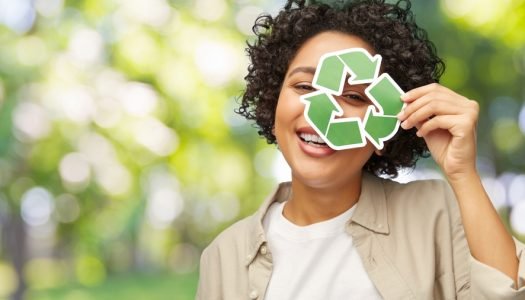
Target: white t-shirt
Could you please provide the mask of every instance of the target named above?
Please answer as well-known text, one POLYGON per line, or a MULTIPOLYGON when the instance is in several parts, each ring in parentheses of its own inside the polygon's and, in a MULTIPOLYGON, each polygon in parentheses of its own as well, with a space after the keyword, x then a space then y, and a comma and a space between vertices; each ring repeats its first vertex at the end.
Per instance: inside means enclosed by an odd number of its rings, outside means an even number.
POLYGON ((355 206, 338 216, 329 220, 305 226, 297 226, 286 219, 282 214, 284 203, 275 202, 269 209, 263 223, 273 260, 273 270, 265 296, 265 300, 309 300, 364 299, 369 300, 382 299, 379 293, 371 281, 353 244, 352 237, 345 232, 345 226, 352 216, 355 206))

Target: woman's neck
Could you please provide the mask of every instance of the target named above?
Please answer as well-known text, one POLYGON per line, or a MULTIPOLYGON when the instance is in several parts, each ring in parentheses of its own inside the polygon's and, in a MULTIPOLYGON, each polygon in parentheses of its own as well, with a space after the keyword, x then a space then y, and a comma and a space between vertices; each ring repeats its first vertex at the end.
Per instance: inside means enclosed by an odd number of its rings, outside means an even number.
POLYGON ((329 185, 322 187, 312 187, 294 178, 292 180, 292 195, 285 205, 283 214, 288 220, 297 225, 304 226, 324 221, 335 217, 351 208, 358 200, 360 195, 362 174, 360 172, 350 180, 340 184, 329 185))

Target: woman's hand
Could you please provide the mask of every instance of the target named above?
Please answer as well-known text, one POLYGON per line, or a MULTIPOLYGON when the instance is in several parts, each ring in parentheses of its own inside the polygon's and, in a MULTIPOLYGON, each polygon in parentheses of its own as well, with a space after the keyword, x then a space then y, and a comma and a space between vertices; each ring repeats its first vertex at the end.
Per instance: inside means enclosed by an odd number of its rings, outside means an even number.
POLYGON ((475 166, 476 154, 476 127, 479 110, 478 104, 438 84, 432 84, 414 89, 405 94, 402 98, 407 104, 404 110, 398 115, 402 128, 407 129, 416 127, 418 136, 423 137, 434 159, 445 173, 458 201, 466 237, 472 256, 479 261, 503 272, 517 284, 519 261, 516 255, 516 247, 511 236, 506 230, 483 187, 475 166))
POLYGON ((414 127, 418 128, 417 135, 424 138, 433 158, 441 168, 449 180, 461 179, 465 175, 471 175, 476 174, 476 128, 480 106, 474 101, 466 98, 441 85, 434 83, 411 90, 402 96, 402 100, 407 104, 405 108, 398 116, 402 128, 407 130, 414 127))

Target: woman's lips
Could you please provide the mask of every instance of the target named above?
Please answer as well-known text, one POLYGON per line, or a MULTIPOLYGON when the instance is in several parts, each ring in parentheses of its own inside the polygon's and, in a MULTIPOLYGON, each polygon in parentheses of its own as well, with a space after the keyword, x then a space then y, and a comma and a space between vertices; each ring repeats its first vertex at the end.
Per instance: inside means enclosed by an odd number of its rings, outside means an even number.
POLYGON ((303 140, 300 136, 302 134, 306 134, 319 136, 312 127, 303 127, 296 130, 296 135, 298 140, 299 146, 303 152, 309 156, 313 157, 318 158, 326 157, 336 152, 336 151, 332 149, 326 144, 322 145, 307 142, 303 140))

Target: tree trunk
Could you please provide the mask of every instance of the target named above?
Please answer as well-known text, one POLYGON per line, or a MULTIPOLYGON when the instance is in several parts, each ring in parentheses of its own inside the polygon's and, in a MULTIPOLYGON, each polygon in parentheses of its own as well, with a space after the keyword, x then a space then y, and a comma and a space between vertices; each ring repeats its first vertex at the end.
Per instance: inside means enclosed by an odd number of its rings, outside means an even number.
POLYGON ((4 228, 6 245, 5 246, 8 258, 10 258, 14 269, 15 270, 18 284, 16 290, 11 296, 11 300, 20 300, 24 299, 24 295, 27 287, 24 275, 24 268, 27 258, 27 244, 26 237, 27 239, 25 225, 17 210, 15 210, 13 214, 8 215, 7 221, 4 228))

